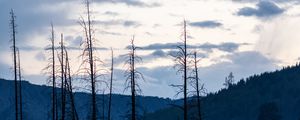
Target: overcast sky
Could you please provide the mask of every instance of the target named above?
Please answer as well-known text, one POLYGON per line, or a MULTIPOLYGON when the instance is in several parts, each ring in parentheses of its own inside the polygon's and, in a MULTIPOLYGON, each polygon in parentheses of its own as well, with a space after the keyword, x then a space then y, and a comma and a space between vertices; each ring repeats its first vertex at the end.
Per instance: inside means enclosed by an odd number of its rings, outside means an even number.
MULTIPOLYGON (((177 43, 181 42, 183 29, 182 24, 185 18, 187 22, 188 40, 188 46, 190 51, 198 51, 201 60, 199 67, 200 78, 208 91, 213 92, 223 88, 223 83, 226 76, 232 71, 236 82, 251 75, 267 71, 272 71, 288 65, 292 65, 297 62, 300 56, 300 34, 298 33, 300 29, 300 0, 91 0, 92 19, 94 20, 95 37, 98 41, 98 45, 99 49, 97 54, 107 65, 103 67, 107 68, 110 63, 110 46, 115 50, 116 64, 116 71, 114 92, 119 93, 123 93, 125 80, 123 72, 124 68, 124 55, 127 52, 125 48, 129 45, 132 35, 135 35, 136 45, 144 48, 136 52, 143 58, 143 62, 137 65, 138 69, 145 75, 145 81, 139 81, 142 87, 143 95, 167 97, 173 98, 175 94, 176 90, 168 85, 182 83, 181 77, 173 67, 174 63, 170 54, 175 52, 177 43)), ((85 17, 84 0, 0 0, 0 76, 2 78, 9 79, 13 78, 11 72, 12 58, 10 49, 11 43, 9 41, 11 36, 9 22, 10 19, 9 12, 13 8, 16 14, 17 34, 17 45, 21 50, 21 55, 23 74, 24 78, 34 84, 46 84, 46 76, 42 74, 42 70, 47 64, 47 52, 43 49, 49 44, 50 30, 50 23, 53 22, 56 34, 56 40, 60 39, 58 36, 63 33, 67 46, 75 49, 70 49, 72 68, 73 73, 76 73, 80 59, 78 57, 80 53, 80 42, 83 38, 83 34, 82 29, 78 22, 81 16, 85 17)), ((83 86, 84 82, 76 86, 83 86)))

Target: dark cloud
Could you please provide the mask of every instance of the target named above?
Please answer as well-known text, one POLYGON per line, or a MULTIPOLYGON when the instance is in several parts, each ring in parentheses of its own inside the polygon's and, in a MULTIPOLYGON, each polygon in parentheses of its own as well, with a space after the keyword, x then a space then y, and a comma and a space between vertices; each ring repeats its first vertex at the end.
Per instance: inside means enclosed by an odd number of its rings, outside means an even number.
MULTIPOLYGON (((149 44, 151 45, 140 47, 144 50, 148 50, 163 49, 174 49, 181 43, 164 43, 166 44, 160 43, 157 43, 153 44, 149 44)), ((129 46, 125 47, 128 48, 129 48, 129 46)))
POLYGON ((221 27, 223 24, 217 21, 209 20, 205 21, 193 22, 189 22, 188 24, 193 27, 208 28, 214 28, 221 27))
POLYGON ((81 43, 83 40, 84 39, 80 36, 75 37, 75 38, 72 36, 68 36, 64 38, 66 39, 64 40, 68 41, 69 45, 69 46, 78 47, 79 47, 81 43))
MULTIPOLYGON (((227 43, 215 44, 207 43, 195 45, 187 45, 188 48, 200 49, 208 51, 211 51, 212 49, 216 49, 227 52, 233 52, 237 50, 240 46, 245 45, 251 45, 247 43, 241 43, 225 42, 227 43)), ((177 46, 181 44, 182 43, 166 43, 164 44, 160 43, 156 43, 154 44, 149 44, 151 45, 141 47, 143 51, 144 50, 151 50, 168 49, 177 49, 177 46)), ((125 47, 127 48, 130 46, 125 47)))
MULTIPOLYGON (((175 56, 178 52, 177 50, 171 50, 165 51, 161 50, 157 49, 159 50, 154 50, 151 54, 147 55, 144 55, 143 58, 153 58, 151 59, 159 58, 163 58, 175 56)), ((198 58, 206 58, 208 57, 210 53, 208 52, 198 52, 197 55, 198 58)), ((188 56, 191 57, 193 56, 188 56)))
MULTIPOLYGON (((139 47, 140 49, 138 50, 143 51, 151 51, 151 53, 146 55, 142 55, 140 56, 143 60, 143 62, 150 62, 159 58, 171 58, 178 53, 177 46, 181 43, 166 43, 164 44, 158 43, 154 44, 151 44, 147 46, 139 47)), ((247 43, 238 43, 226 42, 228 43, 214 44, 209 43, 194 45, 187 45, 187 46, 190 50, 190 52, 193 52, 195 50, 201 50, 203 51, 198 51, 198 58, 208 58, 211 53, 212 53, 214 49, 219 50, 224 52, 233 53, 237 51, 240 46, 249 45, 251 44, 247 43)), ((117 57, 116 56, 115 62, 116 60, 116 64, 121 64, 125 61, 126 57, 126 55, 121 55, 117 57)), ((129 49, 130 47, 131 46, 127 46, 126 49, 129 49)))
POLYGON ((161 27, 161 25, 159 24, 155 24, 151 27, 154 28, 161 27))
POLYGON ((120 4, 125 4, 129 6, 142 7, 158 7, 162 5, 159 3, 147 3, 140 0, 95 0, 95 2, 100 3, 105 3, 120 4))
POLYGON ((96 21, 93 23, 100 24, 106 26, 111 26, 120 25, 126 27, 138 27, 142 25, 140 23, 136 21, 126 20, 108 20, 106 21, 96 21))
POLYGON ((25 45, 27 46, 20 45, 20 47, 17 47, 22 51, 37 51, 45 49, 41 47, 31 46, 25 45))
MULTIPOLYGON (((294 2, 299 3, 300 1, 298 0, 268 0, 268 1, 280 3, 290 2, 294 2)), ((262 0, 233 0, 231 1, 238 2, 258 2, 262 0)))
POLYGON ((137 27, 141 25, 141 24, 135 21, 124 21, 123 25, 126 27, 132 27, 130 26, 137 27))
POLYGON ((111 11, 107 11, 103 13, 104 15, 115 16, 119 15, 119 13, 111 11))
POLYGON ((206 43, 199 46, 198 48, 208 51, 212 51, 212 49, 217 49, 221 51, 230 52, 235 52, 240 46, 247 45, 251 45, 248 43, 240 43, 226 42, 227 43, 223 43, 216 45, 217 44, 206 43))
POLYGON ((163 57, 167 56, 166 52, 165 52, 162 50, 155 50, 155 51, 151 53, 151 55, 156 56, 163 57))
POLYGON ((118 36, 122 36, 124 34, 115 32, 104 31, 100 31, 101 34, 109 35, 118 36))
POLYGON ((46 57, 44 53, 42 52, 40 52, 35 55, 35 59, 39 61, 45 61, 46 59, 46 57))
POLYGON ((278 7, 275 3, 268 1, 260 1, 260 2, 256 4, 256 8, 249 7, 245 7, 238 10, 237 15, 242 16, 254 16, 259 17, 266 18, 281 14, 285 11, 285 9, 278 7))

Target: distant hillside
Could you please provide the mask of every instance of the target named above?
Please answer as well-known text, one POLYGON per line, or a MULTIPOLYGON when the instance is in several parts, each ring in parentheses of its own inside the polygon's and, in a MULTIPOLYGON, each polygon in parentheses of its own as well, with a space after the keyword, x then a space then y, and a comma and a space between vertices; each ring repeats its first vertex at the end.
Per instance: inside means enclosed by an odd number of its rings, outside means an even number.
MULTIPOLYGON (((268 73, 263 73, 259 75, 255 75, 248 78, 244 80, 239 81, 236 85, 231 86, 227 89, 222 89, 216 93, 210 94, 203 98, 202 109, 204 116, 204 120, 300 120, 300 65, 295 65, 297 66, 283 68, 283 69, 268 73)), ((147 115, 147 120, 173 120, 182 119, 182 112, 179 108, 170 107, 147 115)), ((189 116, 193 116, 196 109, 192 109, 189 116)))
MULTIPOLYGON (((50 98, 52 88, 47 86, 33 85, 28 82, 24 81, 22 84, 23 90, 24 116, 25 120, 47 120, 51 114, 50 109, 51 105, 50 98)), ((8 80, 0 79, 0 120, 14 120, 14 88, 14 81, 8 80)), ((137 100, 142 109, 140 110, 142 114, 149 112, 153 112, 167 107, 174 102, 177 102, 169 99, 154 97, 138 96, 137 100)), ((131 106, 127 104, 130 102, 130 96, 114 94, 112 98, 112 114, 113 120, 123 120, 125 114, 127 114, 130 107, 131 106)), ((86 93, 75 93, 76 108, 79 114, 80 120, 88 119, 86 115, 89 113, 89 105, 90 95, 86 93)), ((101 100, 103 97, 103 95, 98 95, 99 110, 102 106, 101 100)), ((99 111, 98 116, 102 115, 102 111, 99 111)), ((109 96, 105 95, 106 101, 109 96)), ((106 110, 107 112, 107 106, 105 106, 106 110)))

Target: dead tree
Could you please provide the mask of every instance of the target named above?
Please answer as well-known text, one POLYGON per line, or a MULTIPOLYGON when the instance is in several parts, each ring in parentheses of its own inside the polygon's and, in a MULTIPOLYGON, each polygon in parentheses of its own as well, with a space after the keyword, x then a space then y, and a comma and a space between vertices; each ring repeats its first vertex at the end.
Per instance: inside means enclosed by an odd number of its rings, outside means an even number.
POLYGON ((16 15, 15 17, 14 12, 15 11, 11 10, 10 14, 11 16, 10 25, 12 32, 11 30, 12 34, 12 38, 11 40, 13 44, 12 46, 13 54, 13 62, 14 66, 13 64, 14 76, 14 83, 15 87, 14 85, 15 95, 15 119, 18 120, 19 118, 19 108, 18 104, 19 106, 18 96, 19 92, 18 94, 18 83, 17 79, 18 81, 17 74, 17 55, 16 38, 16 28, 15 21, 16 15))
POLYGON ((53 120, 57 120, 58 118, 57 104, 57 100, 56 85, 56 75, 55 68, 56 70, 55 63, 55 39, 53 24, 51 23, 51 50, 52 58, 50 58, 52 63, 51 67, 52 65, 52 118, 53 120))
POLYGON ((47 66, 43 69, 43 72, 48 75, 49 75, 47 82, 50 83, 52 83, 52 96, 51 98, 52 106, 51 108, 52 120, 58 120, 58 112, 57 99, 56 82, 56 71, 55 54, 55 35, 53 25, 51 22, 51 33, 50 42, 51 44, 46 47, 45 50, 50 52, 51 57, 48 58, 48 62, 49 62, 47 66))
POLYGON ((187 74, 188 70, 187 57, 188 59, 187 44, 186 23, 185 19, 183 23, 184 23, 183 40, 182 44, 177 46, 177 47, 179 51, 174 55, 172 55, 174 58, 175 63, 176 61, 175 68, 177 68, 177 73, 182 73, 183 75, 183 85, 171 85, 171 86, 179 88, 177 95, 183 92, 184 100, 183 110, 184 112, 184 120, 186 120, 188 119, 188 115, 187 94, 187 86, 188 78, 187 74))
POLYGON ((66 102, 65 99, 66 101, 65 90, 65 80, 66 76, 65 71, 64 58, 65 60, 64 53, 64 45, 63 34, 61 34, 61 40, 60 45, 61 45, 60 47, 61 51, 59 60, 60 64, 61 80, 61 118, 59 119, 64 120, 65 118, 65 109, 66 111, 65 106, 66 102))
POLYGON ((95 55, 95 50, 96 50, 94 46, 96 43, 96 39, 93 38, 94 34, 94 32, 92 28, 92 23, 90 11, 90 4, 89 0, 86 0, 87 20, 87 21, 82 17, 81 16, 80 24, 83 28, 84 33, 85 37, 85 41, 81 43, 81 45, 83 48, 83 53, 81 54, 82 60, 79 71, 82 71, 78 73, 82 75, 81 76, 87 75, 87 76, 82 78, 89 82, 90 82, 91 94, 91 110, 90 119, 95 120, 98 118, 97 115, 97 105, 96 94, 97 88, 96 83, 98 82, 100 82, 96 79, 102 75, 97 73, 101 72, 99 71, 101 70, 96 68, 98 62, 102 63, 100 59, 96 56, 95 55))
POLYGON ((70 102, 71 118, 73 120, 77 120, 79 119, 75 105, 75 100, 73 92, 72 78, 70 65, 69 60, 69 58, 67 50, 65 48, 66 64, 65 62, 66 66, 66 72, 68 79, 67 77, 67 81, 65 81, 67 90, 70 98, 70 102))
POLYGON ((108 120, 111 120, 111 109, 112 97, 112 93, 113 81, 114 67, 114 57, 113 50, 111 47, 111 69, 110 74, 111 72, 110 79, 110 84, 109 89, 110 89, 109 94, 109 98, 108 113, 108 120))
POLYGON ((227 88, 228 88, 234 84, 234 77, 232 72, 230 72, 230 74, 226 77, 225 78, 225 83, 223 85, 227 88))
POLYGON ((136 80, 140 79, 144 80, 144 78, 142 74, 138 71, 136 69, 136 65, 135 67, 136 62, 140 62, 141 60, 141 58, 136 55, 136 49, 139 48, 135 46, 134 43, 134 35, 131 41, 130 50, 130 51, 128 55, 128 58, 126 62, 125 61, 125 65, 127 65, 127 68, 125 72, 126 81, 125 82, 125 90, 130 89, 131 93, 131 115, 130 119, 132 120, 136 120, 137 119, 136 106, 136 95, 139 93, 141 93, 141 90, 139 85, 136 80))
POLYGON ((17 62, 18 68, 17 67, 18 70, 19 84, 18 88, 19 92, 18 90, 19 94, 19 103, 20 101, 19 106, 20 112, 19 110, 20 114, 20 120, 23 120, 23 109, 22 94, 22 79, 21 68, 20 55, 20 51, 17 47, 17 52, 18 64, 17 62))
MULTIPOLYGON (((51 103, 52 101, 51 112, 52 120, 58 120, 59 115, 58 104, 57 87, 56 89, 57 85, 56 77, 58 72, 57 73, 56 67, 57 69, 55 55, 56 50, 58 50, 55 46, 55 34, 53 25, 51 22, 51 30, 50 43, 45 49, 46 52, 49 52, 49 56, 52 56, 48 58, 48 63, 47 65, 42 71, 50 77, 47 78, 47 82, 52 85, 52 90, 51 103)), ((61 59, 60 57, 59 59, 61 59)))
POLYGON ((202 120, 201 107, 200 94, 202 90, 203 92, 204 87, 203 89, 203 83, 201 86, 199 82, 200 80, 198 74, 198 64, 200 60, 198 59, 197 58, 197 54, 196 50, 193 54, 193 61, 192 59, 193 66, 194 66, 192 79, 194 80, 192 84, 193 87, 195 88, 196 92, 197 105, 198 117, 199 120, 202 120))

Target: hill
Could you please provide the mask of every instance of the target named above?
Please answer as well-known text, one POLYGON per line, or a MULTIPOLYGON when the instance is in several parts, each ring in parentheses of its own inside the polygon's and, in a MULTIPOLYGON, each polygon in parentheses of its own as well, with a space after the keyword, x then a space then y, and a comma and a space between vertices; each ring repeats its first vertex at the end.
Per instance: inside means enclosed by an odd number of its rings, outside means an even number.
MULTIPOLYGON (((281 70, 270 72, 263 73, 259 75, 254 75, 245 79, 240 80, 237 84, 230 86, 229 88, 223 89, 215 93, 211 93, 206 96, 202 98, 202 112, 204 120, 299 120, 300 116, 300 65, 290 67, 286 67, 281 70)), ((148 114, 147 116, 147 120, 171 120, 182 119, 182 111, 179 109, 174 107, 170 107, 148 114)), ((195 112, 195 108, 190 108, 189 117, 193 116, 195 112)), ((192 107, 193 102, 190 100, 190 104, 192 107)))
MULTIPOLYGON (((52 88, 48 86, 43 85, 41 86, 32 84, 26 81, 22 81, 23 93, 23 104, 24 118, 26 120, 45 120, 50 119, 51 114, 50 109, 51 111, 51 94, 52 88)), ((14 83, 12 80, 8 80, 0 79, 0 114, 1 120, 14 120, 14 83)), ((137 96, 137 100, 142 109, 141 108, 139 112, 143 114, 149 112, 153 112, 167 107, 175 101, 168 99, 156 97, 142 96, 137 96)), ((113 120, 123 120, 124 118, 123 116, 127 114, 130 107, 131 106, 127 104, 130 102, 130 96, 117 94, 112 95, 112 116, 113 120)), ((78 113, 81 120, 87 119, 89 111, 89 107, 90 94, 78 92, 74 94, 75 98, 75 102, 78 113)), ((99 108, 103 108, 102 103, 103 94, 98 94, 97 96, 99 108)), ((107 103, 108 95, 104 95, 105 100, 107 103)), ((102 115, 102 111, 99 111, 98 116, 102 115)), ((103 107, 107 108, 107 104, 103 107)))

